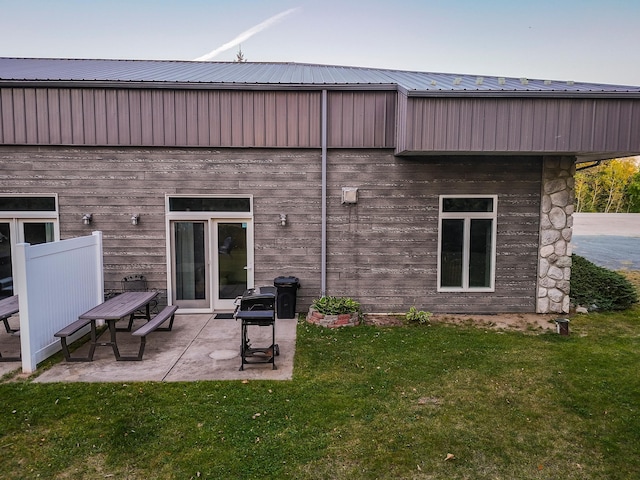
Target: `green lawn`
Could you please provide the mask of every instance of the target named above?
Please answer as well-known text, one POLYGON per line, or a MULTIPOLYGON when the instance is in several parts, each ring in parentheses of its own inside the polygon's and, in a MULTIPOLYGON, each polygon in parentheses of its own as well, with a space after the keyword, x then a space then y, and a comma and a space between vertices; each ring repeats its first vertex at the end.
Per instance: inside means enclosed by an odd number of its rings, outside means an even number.
POLYGON ((35 384, 28 381, 6 381, 0 384, 0 478, 53 478, 180 479, 190 478, 396 479, 640 479, 640 374, 640 308, 628 312, 577 316, 571 320, 571 336, 494 331, 468 326, 361 327, 332 330, 300 323, 293 381, 97 384, 35 384))

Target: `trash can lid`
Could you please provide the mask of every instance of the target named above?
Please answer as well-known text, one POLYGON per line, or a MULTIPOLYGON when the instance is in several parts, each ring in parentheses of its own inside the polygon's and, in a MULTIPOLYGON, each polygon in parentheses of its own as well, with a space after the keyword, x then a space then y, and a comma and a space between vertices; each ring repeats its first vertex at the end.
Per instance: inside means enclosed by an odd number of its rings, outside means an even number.
POLYGON ((279 286, 299 286, 299 281, 298 277, 290 276, 280 276, 274 279, 274 285, 279 286))

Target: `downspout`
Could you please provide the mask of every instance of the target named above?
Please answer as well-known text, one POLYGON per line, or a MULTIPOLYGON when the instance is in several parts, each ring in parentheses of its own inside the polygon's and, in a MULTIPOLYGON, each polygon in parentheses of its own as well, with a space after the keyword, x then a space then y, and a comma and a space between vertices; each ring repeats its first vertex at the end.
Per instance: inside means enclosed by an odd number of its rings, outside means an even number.
POLYGON ((327 91, 325 88, 322 92, 321 121, 321 155, 322 159, 321 174, 321 264, 321 296, 326 296, 326 278, 327 274, 326 270, 327 244, 327 91))

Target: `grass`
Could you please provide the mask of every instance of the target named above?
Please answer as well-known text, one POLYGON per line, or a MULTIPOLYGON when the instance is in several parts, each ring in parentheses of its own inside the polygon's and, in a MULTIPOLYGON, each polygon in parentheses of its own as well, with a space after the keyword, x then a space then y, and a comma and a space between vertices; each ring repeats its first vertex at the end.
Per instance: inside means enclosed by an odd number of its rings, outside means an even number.
POLYGON ((445 325, 393 327, 361 327, 330 330, 300 322, 293 381, 98 384, 39 384, 26 380, 0 382, 0 470, 2 478, 252 479, 275 478, 316 479, 625 479, 640 477, 640 458, 636 453, 640 440, 640 307, 625 312, 582 315, 571 318, 571 336, 492 331, 470 326, 445 325))

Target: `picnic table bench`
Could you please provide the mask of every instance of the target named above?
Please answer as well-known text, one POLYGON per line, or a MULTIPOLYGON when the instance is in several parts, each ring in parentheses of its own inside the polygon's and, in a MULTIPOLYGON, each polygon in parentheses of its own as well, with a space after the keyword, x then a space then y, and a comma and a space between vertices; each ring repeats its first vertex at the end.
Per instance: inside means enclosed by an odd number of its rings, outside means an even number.
MULTIPOLYGON (((14 295, 0 300, 0 320, 2 320, 7 333, 12 334, 20 330, 18 329, 12 329, 8 320, 14 314, 19 312, 19 300, 17 295, 14 295)), ((21 356, 11 357, 4 356, 4 358, 0 352, 0 362, 17 361, 21 361, 21 356)))
POLYGON ((92 361, 96 346, 111 346, 117 361, 137 361, 142 360, 146 342, 146 336, 153 331, 171 331, 177 306, 168 306, 152 318, 149 309, 150 302, 157 296, 157 292, 125 292, 109 299, 79 316, 77 320, 54 334, 60 338, 64 356, 67 361, 92 361), (117 342, 116 332, 131 332, 135 312, 145 306, 147 322, 131 334, 140 338, 140 346, 137 356, 125 356, 120 354, 117 342), (86 357, 72 357, 68 348, 66 339, 90 323, 91 329, 91 338, 89 351, 86 357), (110 336, 110 340, 105 342, 99 342, 99 337, 96 330, 96 320, 103 320, 107 323, 110 336), (116 328, 116 322, 126 317, 130 317, 128 327, 122 328, 116 328), (159 327, 168 320, 170 319, 168 327, 159 327))

